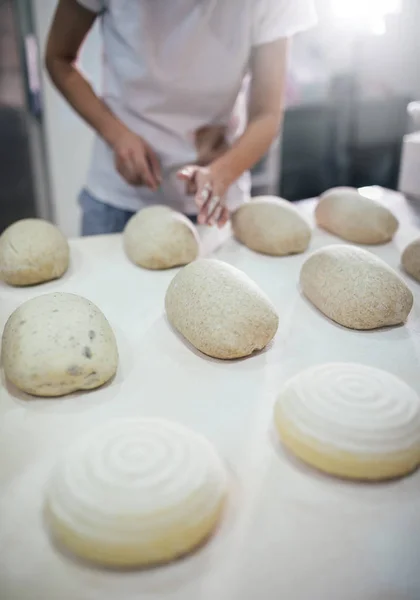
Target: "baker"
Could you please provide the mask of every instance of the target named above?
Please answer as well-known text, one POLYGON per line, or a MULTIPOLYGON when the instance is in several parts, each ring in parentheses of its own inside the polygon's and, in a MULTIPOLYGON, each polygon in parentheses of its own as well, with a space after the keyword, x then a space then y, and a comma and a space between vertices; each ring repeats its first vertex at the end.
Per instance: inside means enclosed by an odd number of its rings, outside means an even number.
POLYGON ((282 116, 282 103, 289 38, 315 22, 314 0, 59 0, 47 42, 46 65, 51 79, 72 107, 96 132, 92 158, 85 186, 80 195, 82 214, 82 234, 88 235, 121 231, 134 212, 150 204, 166 204, 190 216, 198 216, 198 223, 222 226, 229 219, 229 214, 250 196, 250 170, 265 154, 277 135, 282 116), (84 39, 98 17, 101 25, 103 45, 103 94, 98 96, 77 66, 77 57, 84 39))

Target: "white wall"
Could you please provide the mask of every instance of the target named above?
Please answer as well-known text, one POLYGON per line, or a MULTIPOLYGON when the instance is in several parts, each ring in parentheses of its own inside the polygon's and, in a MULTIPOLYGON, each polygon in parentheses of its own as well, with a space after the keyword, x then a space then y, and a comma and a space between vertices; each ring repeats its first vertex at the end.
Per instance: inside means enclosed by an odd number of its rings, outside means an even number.
MULTIPOLYGON (((50 83, 43 68, 43 93, 45 109, 44 118, 48 165, 52 200, 54 212, 54 219, 57 224, 67 236, 75 236, 79 234, 79 211, 77 203, 77 198, 84 181, 89 162, 93 134, 89 129, 64 101, 50 83)), ((81 58, 81 66, 97 90, 100 86, 101 74, 101 52, 99 28, 95 27, 86 41, 81 58)), ((32 0, 32 4, 36 30, 43 57, 47 35, 56 4, 56 0, 32 0)))

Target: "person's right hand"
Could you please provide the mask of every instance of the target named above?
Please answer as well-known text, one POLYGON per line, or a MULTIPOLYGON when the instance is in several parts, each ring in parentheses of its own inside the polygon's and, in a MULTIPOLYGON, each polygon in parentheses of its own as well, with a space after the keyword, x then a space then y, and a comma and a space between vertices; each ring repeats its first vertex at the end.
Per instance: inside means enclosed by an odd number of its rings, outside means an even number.
POLYGON ((129 184, 140 186, 145 185, 153 190, 157 190, 161 182, 161 170, 159 161, 156 154, 146 141, 131 131, 127 130, 122 133, 114 144, 113 148, 115 165, 118 172, 129 184))

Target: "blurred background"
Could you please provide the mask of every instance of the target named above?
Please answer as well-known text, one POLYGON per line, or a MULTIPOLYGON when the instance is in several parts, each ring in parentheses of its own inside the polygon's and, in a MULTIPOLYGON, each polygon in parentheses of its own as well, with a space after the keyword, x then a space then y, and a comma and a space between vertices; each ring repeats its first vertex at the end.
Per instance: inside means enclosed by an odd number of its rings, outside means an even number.
MULTIPOLYGON (((376 184, 393 189, 398 189, 403 136, 413 128, 406 111, 410 100, 420 99, 420 0, 317 0, 319 23, 316 28, 297 37, 292 49, 286 95, 287 108, 282 132, 269 155, 256 168, 253 174, 254 194, 275 193, 293 201, 318 195, 326 189, 337 185, 364 186, 376 184)), ((37 215, 55 221, 67 236, 76 236, 79 229, 79 216, 76 198, 83 183, 89 159, 92 134, 51 87, 42 68, 41 59, 50 22, 56 4, 56 0, 0 0, 0 231, 17 219, 37 215)), ((82 67, 99 91, 101 78, 101 53, 99 32, 96 28, 87 40, 81 58, 82 67)))

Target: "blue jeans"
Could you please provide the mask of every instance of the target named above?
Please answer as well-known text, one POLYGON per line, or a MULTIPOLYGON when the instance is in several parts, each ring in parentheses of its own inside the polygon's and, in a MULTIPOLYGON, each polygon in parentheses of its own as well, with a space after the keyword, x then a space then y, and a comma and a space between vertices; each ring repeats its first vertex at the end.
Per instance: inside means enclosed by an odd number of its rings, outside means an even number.
MULTIPOLYGON (((79 201, 82 211, 82 217, 81 230, 82 236, 87 236, 103 234, 119 233, 123 231, 128 221, 135 213, 132 211, 121 209, 107 204, 95 198, 87 189, 83 189, 80 194, 79 201)), ((196 216, 188 216, 192 222, 196 223, 196 216)))

